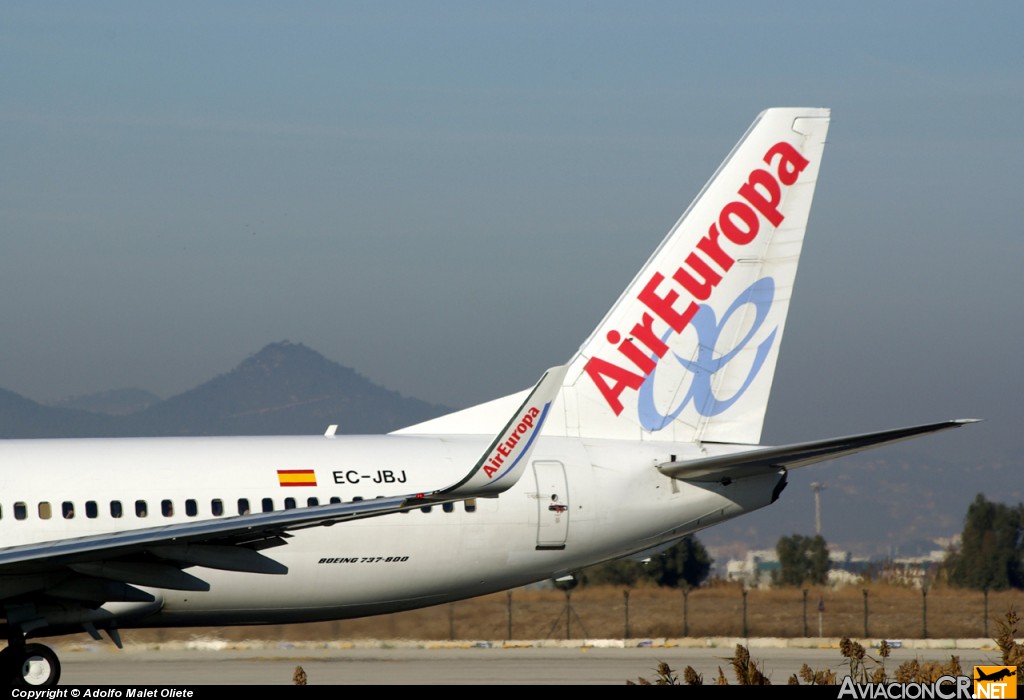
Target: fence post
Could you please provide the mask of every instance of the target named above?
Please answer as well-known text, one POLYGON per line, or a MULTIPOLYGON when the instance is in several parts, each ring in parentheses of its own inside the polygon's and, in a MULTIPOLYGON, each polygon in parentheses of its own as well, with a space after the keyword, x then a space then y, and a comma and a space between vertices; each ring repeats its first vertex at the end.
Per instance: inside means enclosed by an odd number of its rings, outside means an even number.
POLYGON ((565 590, 566 602, 566 640, 571 640, 571 619, 572 615, 571 598, 571 590, 565 590))
POLYGON ((803 606, 802 610, 803 624, 803 637, 807 638, 809 636, 808 631, 807 608, 808 610, 808 596, 809 592, 808 589, 803 589, 802 593, 803 595, 803 606))
POLYGON ((747 599, 748 591, 744 586, 742 589, 742 635, 745 639, 749 637, 747 614, 747 599))
POLYGON ((624 602, 624 635, 623 639, 626 640, 630 638, 629 602, 630 598, 630 591, 626 589, 623 590, 624 602))
POLYGON ((928 638, 927 617, 927 585, 922 585, 922 638, 926 639, 928 638))
POLYGON ((513 622, 512 593, 510 589, 507 593, 507 639, 512 640, 513 622))
POLYGON ((819 596, 819 600, 817 608, 818 614, 818 634, 819 638, 823 638, 823 615, 825 611, 825 605, 824 601, 823 596, 819 596))
POLYGON ((683 637, 689 637, 688 618, 688 603, 689 585, 685 582, 682 587, 683 603, 683 637))
POLYGON ((869 614, 868 599, 869 593, 867 588, 862 589, 863 597, 864 621, 864 635, 865 639, 869 637, 869 614))

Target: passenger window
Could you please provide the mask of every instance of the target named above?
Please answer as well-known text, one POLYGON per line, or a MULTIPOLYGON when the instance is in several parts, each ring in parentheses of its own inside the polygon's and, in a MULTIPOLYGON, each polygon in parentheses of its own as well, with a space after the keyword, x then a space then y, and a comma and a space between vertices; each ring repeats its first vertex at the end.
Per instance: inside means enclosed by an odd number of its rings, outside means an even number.
POLYGON ((476 499, 467 499, 464 503, 465 511, 470 513, 475 512, 477 508, 477 504, 476 499))
POLYGON ((311 506, 310 507, 319 505, 319 502, 317 497, 311 497, 307 499, 307 506, 311 506))
POLYGON ((148 516, 148 510, 146 501, 142 500, 137 500, 135 503, 135 513, 137 517, 144 518, 148 516))
POLYGON ((186 515, 190 517, 194 517, 198 514, 197 504, 196 500, 192 499, 186 499, 186 515))
POLYGON ((23 502, 16 502, 14 505, 14 515, 17 520, 25 520, 27 517, 27 505, 23 502))
POLYGON ((292 509, 296 508, 296 502, 295 498, 291 497, 287 497, 284 502, 285 509, 292 509))
POLYGON ((449 502, 442 504, 442 508, 445 513, 452 513, 454 510, 454 504, 450 502, 449 502))
POLYGON ((94 501, 86 501, 86 514, 87 518, 98 518, 98 504, 94 501))
POLYGON ((161 500, 161 511, 163 516, 168 517, 172 517, 174 514, 174 510, 172 501, 168 499, 161 500))
POLYGON ((271 498, 262 498, 262 512, 271 512, 274 510, 273 499, 271 498))
POLYGON ((239 498, 238 501, 238 515, 245 515, 250 513, 250 507, 249 500, 245 498, 239 498))
POLYGON ((38 512, 39 518, 45 520, 50 519, 52 515, 52 511, 51 506, 49 502, 39 502, 38 507, 38 512))
POLYGON ((123 512, 122 503, 119 501, 110 501, 110 513, 111 517, 116 518, 120 518, 123 516, 123 512))
POLYGON ((72 519, 74 516, 74 506, 72 502, 66 501, 62 503, 62 514, 65 519, 72 519))
POLYGON ((221 499, 213 499, 211 502, 211 511, 213 515, 218 517, 223 515, 224 511, 223 503, 221 499))

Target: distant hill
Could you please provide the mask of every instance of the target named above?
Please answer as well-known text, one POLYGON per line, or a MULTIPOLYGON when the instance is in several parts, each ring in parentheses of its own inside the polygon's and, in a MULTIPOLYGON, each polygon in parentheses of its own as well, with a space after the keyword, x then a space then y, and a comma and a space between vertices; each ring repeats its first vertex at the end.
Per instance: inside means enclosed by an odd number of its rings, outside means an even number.
POLYGON ((129 434, 141 436, 207 435, 321 434, 330 424, 339 424, 339 433, 383 433, 440 415, 451 409, 403 396, 373 383, 353 370, 331 361, 302 344, 282 342, 268 345, 234 369, 182 394, 160 402, 125 418, 129 434))
POLYGON ((880 556, 917 556, 941 548, 935 538, 947 538, 962 531, 966 510, 977 493, 986 492, 992 499, 1012 505, 1024 501, 1024 488, 1018 475, 1024 472, 1024 456, 1017 454, 1006 459, 965 463, 955 458, 946 459, 925 454, 916 440, 884 448, 884 452, 866 452, 790 473, 790 486, 784 491, 778 504, 705 530, 700 537, 705 546, 726 549, 732 553, 749 549, 774 548, 781 534, 814 534, 814 501, 809 482, 817 481, 826 485, 821 495, 822 533, 826 540, 861 555, 880 556))
POLYGON ((57 401, 51 401, 48 405, 55 407, 81 410, 108 415, 125 415, 137 412, 159 402, 160 397, 144 389, 130 388, 123 388, 73 397, 57 401))
POLYGON ((144 389, 117 390, 79 397, 47 406, 0 388, 0 438, 253 435, 320 434, 331 424, 339 424, 338 433, 383 433, 447 413, 452 409, 406 397, 373 383, 353 370, 329 360, 302 344, 284 342, 269 344, 232 370, 181 394, 162 401, 144 389))
POLYGON ((118 434, 117 419, 113 417, 74 409, 45 406, 8 390, 0 389, 0 438, 86 437, 93 436, 106 436, 118 434))

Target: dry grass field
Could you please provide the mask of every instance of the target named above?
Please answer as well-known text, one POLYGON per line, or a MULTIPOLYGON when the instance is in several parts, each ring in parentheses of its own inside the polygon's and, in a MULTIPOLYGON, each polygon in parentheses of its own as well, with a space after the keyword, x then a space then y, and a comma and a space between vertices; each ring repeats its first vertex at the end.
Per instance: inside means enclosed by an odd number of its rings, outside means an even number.
MULTIPOLYGON (((686 636, 683 616, 684 598, 681 591, 647 587, 630 589, 627 606, 623 588, 607 586, 580 588, 571 593, 571 615, 566 616, 566 594, 557 590, 520 589, 421 610, 361 619, 312 624, 235 628, 124 631, 125 642, 147 642, 212 637, 233 641, 252 639, 307 641, 366 639, 471 640, 515 640, 689 637, 804 637, 804 597, 801 589, 751 590, 746 593, 746 635, 743 620, 743 592, 737 585, 717 585, 691 591, 687 597, 686 636)), ((922 591, 913 588, 879 584, 832 589, 808 589, 806 612, 807 636, 818 637, 818 600, 823 601, 822 632, 824 637, 885 638, 891 639, 992 637, 998 630, 995 622, 1009 609, 1024 610, 1024 590, 989 594, 989 624, 986 628, 982 593, 936 586, 927 593, 927 628, 926 632, 922 591), (865 632, 865 590, 867 594, 868 618, 865 632)))

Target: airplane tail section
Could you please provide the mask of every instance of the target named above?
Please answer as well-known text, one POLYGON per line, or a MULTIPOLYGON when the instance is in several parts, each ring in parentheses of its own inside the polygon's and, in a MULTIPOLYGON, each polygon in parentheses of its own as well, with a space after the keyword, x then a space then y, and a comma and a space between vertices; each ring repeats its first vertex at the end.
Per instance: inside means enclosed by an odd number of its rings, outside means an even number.
MULTIPOLYGON (((763 111, 570 362, 561 394, 553 409, 545 434, 556 435, 696 442, 758 444, 830 119, 828 108, 776 108, 763 111)), ((524 396, 522 392, 397 431, 403 434, 460 433, 492 433, 524 396)))
POLYGON ((830 110, 817 108, 780 108, 763 111, 570 363, 563 391, 565 435, 757 444, 759 439, 830 118, 830 110))

